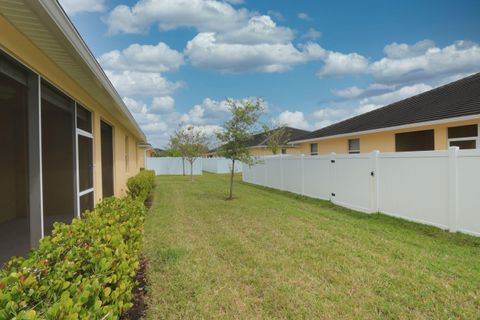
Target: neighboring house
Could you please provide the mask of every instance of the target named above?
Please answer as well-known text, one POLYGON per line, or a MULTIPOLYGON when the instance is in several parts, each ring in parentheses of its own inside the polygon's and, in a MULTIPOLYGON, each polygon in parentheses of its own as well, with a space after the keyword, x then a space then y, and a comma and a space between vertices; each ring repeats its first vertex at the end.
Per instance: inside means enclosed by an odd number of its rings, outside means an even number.
MULTIPOLYGON (((290 141, 298 139, 303 136, 311 132, 308 131, 290 127, 285 127, 284 134, 279 138, 280 144, 278 154, 299 154, 303 152, 298 148, 296 144, 289 143, 290 141)), ((252 156, 262 156, 273 155, 273 153, 269 147, 268 148, 267 142, 269 135, 263 132, 254 135, 248 145, 249 151, 252 156)), ((205 155, 208 157, 212 157, 216 156, 218 152, 218 148, 211 150, 205 155)), ((274 129, 271 131, 278 130, 279 129, 274 129)))
POLYGON ((305 135, 298 139, 291 139, 291 144, 301 144, 297 150, 305 154, 328 154, 334 152, 339 154, 354 153, 364 153, 376 150, 383 152, 419 151, 432 150, 444 150, 451 146, 457 146, 463 149, 471 149, 480 148, 479 128, 480 124, 480 72, 473 75, 437 88, 340 122, 305 135))
POLYGON ((144 165, 145 150, 150 148, 143 133, 94 57, 58 3, 52 0, 0 0, 0 143, 2 147, 0 165, 0 262, 11 255, 23 254, 38 243, 39 239, 51 232, 54 222, 59 221, 67 223, 105 197, 125 195, 127 178, 138 173, 144 165))

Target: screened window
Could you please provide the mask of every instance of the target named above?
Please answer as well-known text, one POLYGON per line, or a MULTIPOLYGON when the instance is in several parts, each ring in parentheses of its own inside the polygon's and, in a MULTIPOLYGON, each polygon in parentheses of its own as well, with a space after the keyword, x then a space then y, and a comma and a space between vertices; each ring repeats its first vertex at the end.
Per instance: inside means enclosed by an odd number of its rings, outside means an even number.
POLYGON ((425 130, 421 131, 417 131, 396 134, 395 137, 396 150, 397 152, 412 151, 423 151, 434 150, 434 130, 425 130))
POLYGON ((354 139, 349 139, 348 142, 348 146, 349 154, 356 154, 360 153, 360 139, 358 138, 354 139))
POLYGON ((461 149, 474 149, 478 148, 480 143, 478 135, 478 125, 469 125, 465 126, 461 126, 453 127, 448 128, 448 143, 450 147, 455 146, 459 147, 461 149))
POLYGON ((27 116, 29 107, 28 94, 29 89, 26 84, 27 73, 11 64, 0 54, 0 144, 1 148, 0 155, 0 201, 1 205, 0 216, 0 266, 13 255, 23 255, 27 253, 30 247, 29 207, 28 162, 28 129, 27 116))
POLYGON ((78 104, 77 105, 77 128, 90 133, 92 132, 92 128, 91 113, 83 107, 78 104))
POLYGON ((313 155, 318 155, 318 145, 317 143, 313 143, 311 144, 310 145, 310 154, 313 155))
POLYGON ((92 113, 78 104, 76 105, 77 139, 77 143, 78 151, 77 155, 78 163, 78 179, 79 177, 78 185, 79 189, 78 196, 78 209, 80 214, 83 214, 85 210, 89 210, 93 209, 94 203, 93 161, 93 146, 92 123, 92 113))
POLYGON ((84 191, 93 188, 93 142, 91 138, 80 135, 78 135, 78 156, 79 178, 79 190, 84 191))
POLYGON ((42 157, 42 166, 44 231, 46 235, 52 232, 54 222, 60 222, 69 223, 75 215, 75 199, 76 195, 75 188, 75 178, 76 174, 75 161, 75 153, 74 102, 57 90, 44 82, 41 89, 41 99, 42 157))
POLYGON ((287 154, 287 149, 286 148, 282 148, 281 153, 283 154, 287 154))
POLYGON ((475 139, 478 135, 478 125, 466 125, 468 126, 464 126, 450 127, 448 129, 448 138, 451 139, 458 138, 475 137, 475 139))

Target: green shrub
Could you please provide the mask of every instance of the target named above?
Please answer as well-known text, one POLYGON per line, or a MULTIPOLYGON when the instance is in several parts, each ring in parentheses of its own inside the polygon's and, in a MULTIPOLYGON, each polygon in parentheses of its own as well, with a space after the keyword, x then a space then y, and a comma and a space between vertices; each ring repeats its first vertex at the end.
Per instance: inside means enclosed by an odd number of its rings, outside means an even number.
POLYGON ((92 212, 86 212, 81 220, 77 218, 70 224, 55 223, 53 234, 41 240, 39 248, 31 252, 28 258, 13 258, 0 273, 0 319, 115 319, 131 307, 131 292, 135 285, 135 277, 139 262, 145 207, 138 198, 126 197, 122 199, 110 198, 103 200, 92 212))
POLYGON ((150 193, 154 187, 155 174, 154 171, 148 170, 143 170, 138 174, 128 179, 127 184, 127 193, 133 198, 137 199, 141 201, 145 201, 150 193))

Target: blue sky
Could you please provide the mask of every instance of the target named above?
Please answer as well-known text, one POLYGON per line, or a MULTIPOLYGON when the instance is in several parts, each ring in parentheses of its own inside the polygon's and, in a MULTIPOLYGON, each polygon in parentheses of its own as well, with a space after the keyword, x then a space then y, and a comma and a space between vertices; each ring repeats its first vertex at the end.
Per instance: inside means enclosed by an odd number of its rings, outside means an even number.
POLYGON ((195 125, 211 135, 227 117, 225 98, 241 99, 258 96, 264 99, 268 109, 262 121, 293 126, 313 130, 430 89, 480 70, 480 1, 328 1, 170 0, 60 0, 78 30, 105 70, 151 142, 158 147, 166 146, 169 136, 179 123, 195 125))

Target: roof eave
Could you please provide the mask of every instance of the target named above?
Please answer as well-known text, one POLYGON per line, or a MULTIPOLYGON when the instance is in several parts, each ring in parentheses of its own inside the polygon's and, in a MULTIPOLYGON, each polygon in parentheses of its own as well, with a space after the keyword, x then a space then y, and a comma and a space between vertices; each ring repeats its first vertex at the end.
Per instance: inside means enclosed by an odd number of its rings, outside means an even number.
POLYGON ((326 140, 351 136, 356 136, 360 135, 376 133, 388 131, 399 130, 418 127, 434 125, 442 124, 452 122, 473 120, 480 119, 480 114, 475 114, 477 115, 472 115, 459 117, 447 118, 438 120, 428 121, 388 127, 376 129, 361 131, 354 132, 328 136, 312 138, 300 140, 290 141, 289 144, 295 144, 316 141, 326 140))
POLYGON ((83 40, 58 2, 50 0, 39 0, 38 2, 51 19, 58 27, 69 42, 74 48, 83 62, 97 79, 108 94, 114 101, 116 105, 115 106, 130 122, 136 132, 135 133, 144 141, 146 141, 146 136, 139 126, 116 90, 95 58, 92 53, 83 40))

